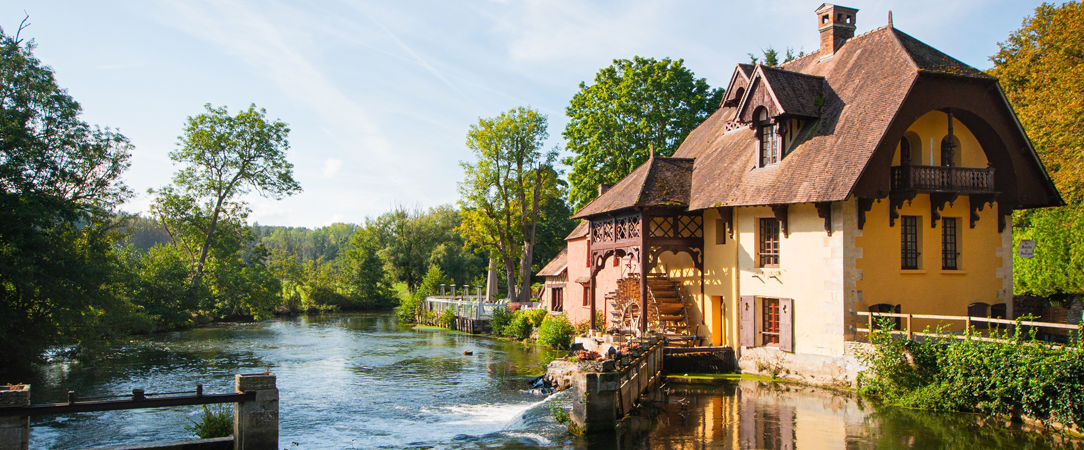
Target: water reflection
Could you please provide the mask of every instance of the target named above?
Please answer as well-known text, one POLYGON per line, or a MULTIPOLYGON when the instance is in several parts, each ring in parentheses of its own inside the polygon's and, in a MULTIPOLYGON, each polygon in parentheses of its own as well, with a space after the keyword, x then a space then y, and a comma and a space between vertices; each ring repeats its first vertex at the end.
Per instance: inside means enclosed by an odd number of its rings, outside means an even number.
POLYGON ((996 448, 1044 449, 1057 447, 1059 443, 1050 436, 1021 430, 1019 426, 1007 427, 1001 423, 984 424, 980 415, 937 413, 876 406, 847 394, 813 387, 743 380, 716 386, 669 385, 636 415, 625 420, 616 434, 590 437, 583 443, 593 448, 664 448, 668 449, 747 448, 788 449, 799 448, 947 448, 951 449, 996 448))

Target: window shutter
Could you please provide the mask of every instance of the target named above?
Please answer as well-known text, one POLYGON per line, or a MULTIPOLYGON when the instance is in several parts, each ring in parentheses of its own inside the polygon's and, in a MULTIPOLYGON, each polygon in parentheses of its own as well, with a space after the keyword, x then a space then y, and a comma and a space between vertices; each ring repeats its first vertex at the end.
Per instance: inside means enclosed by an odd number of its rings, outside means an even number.
POLYGON ((739 308, 739 322, 740 326, 739 333, 739 345, 746 347, 754 347, 755 323, 755 296, 741 296, 739 308))
POLYGON ((793 299, 789 298, 779 298, 779 350, 793 353, 793 299))

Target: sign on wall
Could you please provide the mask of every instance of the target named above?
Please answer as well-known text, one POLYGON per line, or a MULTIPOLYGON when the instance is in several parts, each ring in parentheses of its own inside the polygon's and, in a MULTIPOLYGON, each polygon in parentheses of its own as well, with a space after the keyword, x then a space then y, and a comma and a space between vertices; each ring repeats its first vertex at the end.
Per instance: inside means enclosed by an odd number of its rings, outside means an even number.
POLYGON ((1034 251, 1036 246, 1036 242, 1034 240, 1026 239, 1020 241, 1018 248, 1018 255, 1022 258, 1032 258, 1034 255, 1034 251))

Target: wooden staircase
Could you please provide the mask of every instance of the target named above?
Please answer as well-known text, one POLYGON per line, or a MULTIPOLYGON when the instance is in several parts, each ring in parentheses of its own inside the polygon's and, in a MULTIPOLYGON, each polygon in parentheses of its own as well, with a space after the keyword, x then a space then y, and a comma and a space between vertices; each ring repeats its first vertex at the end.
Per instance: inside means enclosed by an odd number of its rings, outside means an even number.
MULTIPOLYGON (((647 314, 648 328, 659 331, 670 341, 671 345, 695 345, 698 340, 691 328, 686 304, 681 294, 679 284, 663 274, 648 274, 647 280, 648 308, 647 314)), ((607 329, 621 330, 630 324, 621 322, 625 317, 627 307, 631 304, 639 305, 639 278, 635 275, 618 280, 616 290, 605 295, 608 312, 607 329)), ((639 306, 633 306, 633 310, 639 315, 639 306)))

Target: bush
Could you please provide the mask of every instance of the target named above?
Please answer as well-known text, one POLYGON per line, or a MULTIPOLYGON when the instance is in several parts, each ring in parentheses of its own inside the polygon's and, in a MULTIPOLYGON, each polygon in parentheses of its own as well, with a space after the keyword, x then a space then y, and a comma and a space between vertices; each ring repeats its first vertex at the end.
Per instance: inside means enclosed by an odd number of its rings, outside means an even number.
MULTIPOLYGON (((1084 388, 1084 350, 1068 348, 1055 350, 1031 336, 1024 336, 1020 326, 1011 327, 1016 331, 994 331, 990 335, 1008 342, 986 342, 973 339, 931 338, 916 342, 891 336, 888 332, 894 325, 889 319, 880 323, 881 331, 872 335, 873 351, 859 356, 871 368, 859 375, 859 393, 894 405, 932 410, 979 411, 989 414, 1013 414, 1017 412, 1041 421, 1054 421, 1078 427, 1084 425, 1084 388)), ((1080 337, 1074 345, 1081 347, 1080 337)))
POLYGON ((407 297, 401 299, 399 305, 396 309, 396 314, 399 322, 404 324, 415 323, 416 321, 416 315, 420 312, 422 303, 421 299, 407 297))
POLYGON ((455 317, 456 317, 454 309, 450 308, 444 310, 436 320, 436 325, 442 327, 451 329, 455 321, 455 317))
POLYGON ((538 342, 547 346, 562 349, 567 349, 571 347, 573 338, 576 334, 576 329, 568 320, 564 314, 547 315, 539 328, 539 333, 538 342))
POLYGON ((507 309, 507 307, 503 305, 499 305, 494 308, 493 315, 490 324, 493 334, 500 335, 504 335, 504 331, 512 319, 513 313, 507 309))
POLYGON ((521 340, 529 338, 533 328, 531 324, 529 312, 525 311, 516 311, 512 316, 510 323, 505 327, 504 327, 502 335, 521 340))
POLYGON ((202 413, 198 421, 191 420, 191 424, 185 426, 185 429, 196 434, 199 438, 204 439, 230 436, 233 432, 233 413, 232 408, 226 407, 217 407, 213 409, 206 405, 202 405, 202 413))
POLYGON ((532 310, 526 313, 529 315, 530 321, 533 327, 536 328, 540 327, 541 324, 547 315, 548 311, 545 309, 535 309, 537 310, 532 310))

